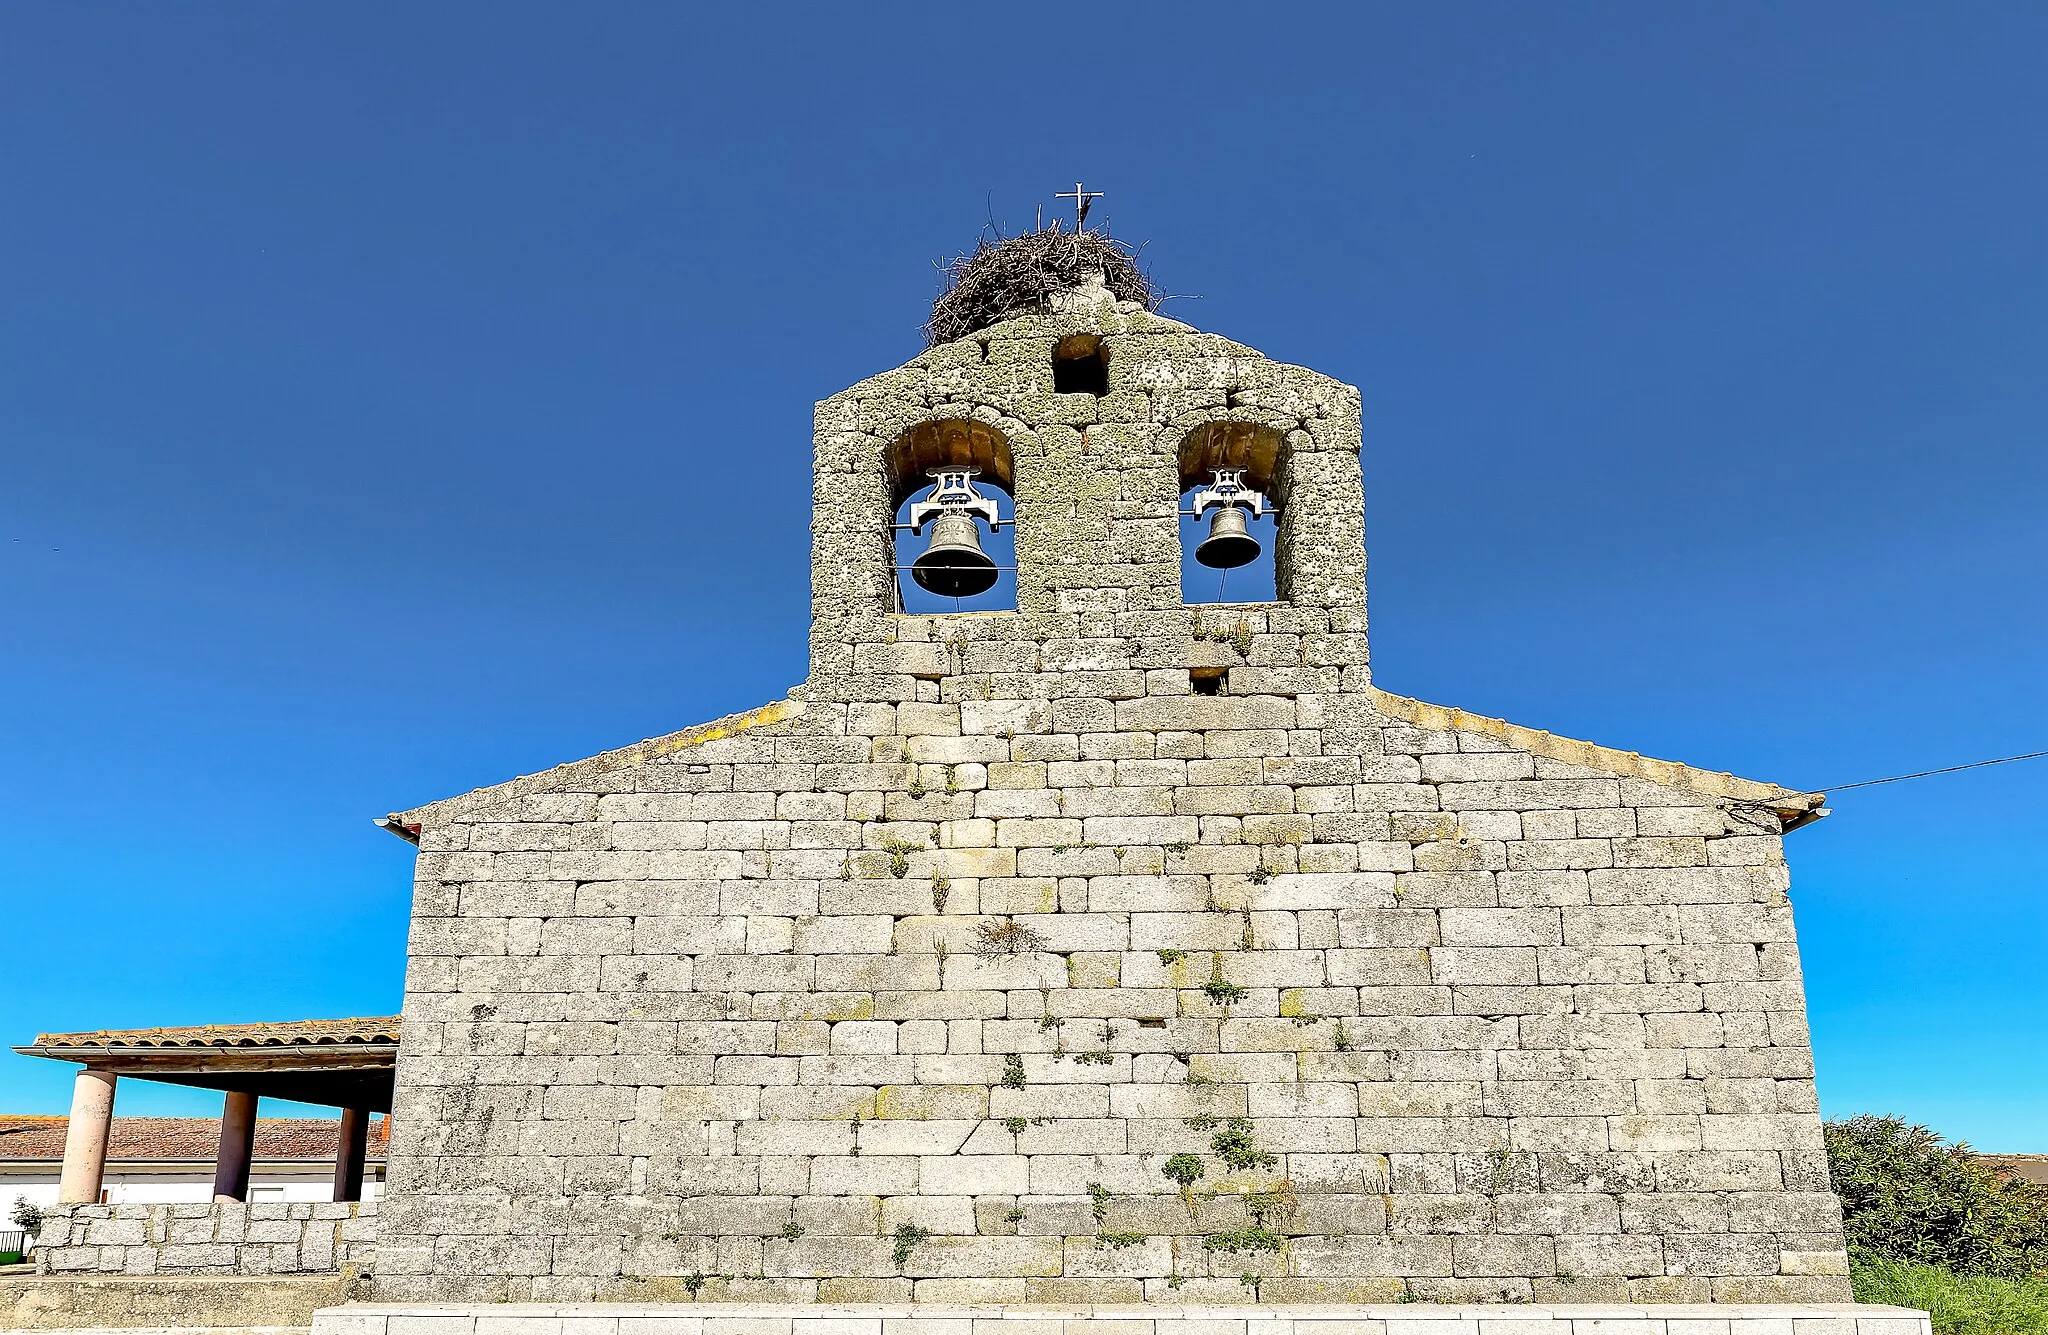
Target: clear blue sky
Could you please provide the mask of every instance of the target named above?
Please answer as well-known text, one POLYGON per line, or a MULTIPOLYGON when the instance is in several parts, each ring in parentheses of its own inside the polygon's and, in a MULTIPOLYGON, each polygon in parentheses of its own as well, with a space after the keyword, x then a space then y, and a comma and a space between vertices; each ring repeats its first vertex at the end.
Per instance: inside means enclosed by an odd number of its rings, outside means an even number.
MULTIPOLYGON (((0 28, 0 1033, 389 1012, 398 1003, 411 851, 371 818, 778 697, 804 673, 810 404, 916 353, 938 261, 1085 178, 1192 322, 1363 388, 1375 670, 1384 687, 1623 748, 1807 787, 2048 747, 2043 578, 2048 572, 2048 175, 2047 13, 2039 5, 701 6, 697 5, 9 6, 0 28)), ((1788 840, 1826 1112, 1893 1111, 1994 1149, 2048 1151, 2047 761, 1843 794, 1832 818, 1788 840)), ((62 1110, 71 1067, 0 1054, 0 1110, 62 1110)), ((213 1098, 135 1085, 125 1110, 210 1111, 213 1098)))

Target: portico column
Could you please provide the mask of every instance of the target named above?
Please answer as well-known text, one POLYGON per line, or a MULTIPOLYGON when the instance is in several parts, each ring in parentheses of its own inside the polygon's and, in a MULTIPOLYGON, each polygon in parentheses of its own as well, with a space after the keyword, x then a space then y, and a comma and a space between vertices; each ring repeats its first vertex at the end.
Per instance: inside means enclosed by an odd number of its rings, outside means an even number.
POLYGON ((217 1202, 241 1202, 247 1199, 258 1099, 254 1094, 232 1091, 225 1095, 219 1143, 213 1199, 217 1202))
POLYGON ((366 1148, 369 1113, 361 1108, 342 1108, 334 1181, 333 1201, 338 1202, 353 1202, 361 1200, 366 1157, 366 1148))
POLYGON ((102 1188, 117 1075, 113 1072, 88 1068, 78 1072, 68 1121, 59 1195, 60 1203, 98 1203, 102 1188))

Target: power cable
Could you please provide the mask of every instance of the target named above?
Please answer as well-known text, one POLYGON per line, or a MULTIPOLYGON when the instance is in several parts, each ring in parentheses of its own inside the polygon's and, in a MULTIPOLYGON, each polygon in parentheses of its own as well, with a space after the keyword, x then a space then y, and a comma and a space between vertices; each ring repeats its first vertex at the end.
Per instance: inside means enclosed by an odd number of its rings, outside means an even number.
POLYGON ((2039 758, 2048 757, 2048 751, 2038 751, 2009 757, 1990 759, 1965 764, 1879 779, 1835 786, 1826 786, 1812 791, 1831 793, 1962 771, 1971 769, 2039 758))
MULTIPOLYGON (((2008 757, 1989 759, 1975 762, 1848 784, 1818 787, 1807 791, 1832 795, 1840 792, 2003 764, 2048 757, 2048 751, 2037 751, 2008 757)), ((1773 805, 1775 799, 1746 799, 1734 801, 1731 806, 1761 808, 1773 805)))

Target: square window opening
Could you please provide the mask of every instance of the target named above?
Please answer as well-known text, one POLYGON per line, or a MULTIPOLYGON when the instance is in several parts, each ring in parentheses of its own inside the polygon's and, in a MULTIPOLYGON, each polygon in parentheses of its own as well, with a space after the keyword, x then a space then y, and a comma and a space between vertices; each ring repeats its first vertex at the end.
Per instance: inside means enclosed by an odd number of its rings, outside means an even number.
POLYGON ((1054 350, 1052 367, 1055 393, 1084 393, 1099 397, 1107 396, 1109 389, 1108 354, 1100 338, 1090 335, 1076 335, 1062 340, 1054 350))

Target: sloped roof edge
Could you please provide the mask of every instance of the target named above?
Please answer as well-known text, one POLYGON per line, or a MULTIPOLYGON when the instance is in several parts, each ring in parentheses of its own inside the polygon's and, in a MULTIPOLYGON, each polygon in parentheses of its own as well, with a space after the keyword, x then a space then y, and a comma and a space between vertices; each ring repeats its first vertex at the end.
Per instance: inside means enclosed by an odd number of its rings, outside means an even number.
POLYGON ((1490 737, 1519 749, 1561 762, 1771 810, 1778 814, 1788 831, 1823 815, 1825 793, 1799 791, 1722 772, 1713 772, 1565 737, 1368 687, 1373 704, 1386 716, 1431 731, 1461 731, 1490 737))
MULTIPOLYGON (((1775 811, 1789 830, 1822 816, 1826 796, 1623 751, 1368 687, 1369 696, 1382 715, 1429 730, 1473 732, 1554 760, 1775 811)), ((802 716, 802 701, 788 698, 505 782, 382 817, 377 823, 415 841, 424 826, 443 824, 506 798, 553 790, 582 777, 644 763, 703 743, 802 716)))
POLYGON ((800 716, 805 708, 799 699, 787 698, 764 705, 539 772, 436 801, 378 819, 378 824, 416 843, 420 830, 429 825, 442 825, 478 809, 509 798, 554 790, 576 779, 641 764, 700 744, 800 716))
POLYGON ((39 1034, 31 1046, 35 1055, 52 1055, 64 1051, 132 1051, 142 1049, 260 1049, 341 1046, 345 1047, 395 1045, 399 1035, 399 1017, 393 1016, 239 1024, 160 1027, 138 1029, 39 1034))

